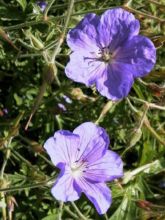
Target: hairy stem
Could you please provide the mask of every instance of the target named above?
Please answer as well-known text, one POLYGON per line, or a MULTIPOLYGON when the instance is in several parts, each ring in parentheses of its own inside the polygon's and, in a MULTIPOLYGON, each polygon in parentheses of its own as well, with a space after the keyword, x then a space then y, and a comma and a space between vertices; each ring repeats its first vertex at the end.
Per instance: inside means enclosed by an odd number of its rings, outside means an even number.
POLYGON ((58 53, 59 53, 61 45, 62 45, 65 37, 66 32, 70 19, 72 11, 74 4, 74 0, 70 0, 70 3, 68 7, 68 10, 65 23, 64 26, 63 31, 60 37, 56 47, 52 55, 51 63, 52 62, 53 64, 55 60, 58 53))
POLYGON ((87 220, 87 219, 82 213, 79 209, 74 202, 71 202, 71 203, 78 215, 82 220, 87 220))
POLYGON ((52 0, 48 5, 45 10, 44 15, 44 20, 47 20, 47 16, 49 11, 53 4, 54 4, 55 0, 52 0))

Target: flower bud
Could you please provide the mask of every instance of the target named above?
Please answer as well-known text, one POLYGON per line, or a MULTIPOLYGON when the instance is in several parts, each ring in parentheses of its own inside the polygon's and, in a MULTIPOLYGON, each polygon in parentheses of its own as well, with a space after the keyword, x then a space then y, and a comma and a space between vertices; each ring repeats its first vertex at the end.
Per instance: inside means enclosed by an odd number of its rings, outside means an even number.
POLYGON ((43 80, 47 82, 49 84, 51 84, 55 78, 58 84, 57 73, 57 69, 55 64, 51 63, 49 63, 49 64, 45 66, 43 73, 43 80))
POLYGON ((18 205, 14 197, 12 196, 7 196, 7 205, 9 212, 13 212, 14 211, 14 207, 15 205, 18 206, 18 205))
POLYGON ((43 1, 37 1, 37 5, 39 6, 41 11, 44 12, 47 6, 47 2, 43 1))
POLYGON ((30 40, 31 44, 35 49, 42 50, 44 47, 43 43, 39 40, 29 31, 29 30, 25 32, 25 34, 30 40))
POLYGON ((142 133, 141 129, 135 129, 130 133, 130 137, 129 146, 131 147, 135 145, 140 139, 142 135, 142 133))
POLYGON ((136 203, 138 207, 139 207, 146 210, 151 210, 152 203, 145 200, 138 200, 136 203))

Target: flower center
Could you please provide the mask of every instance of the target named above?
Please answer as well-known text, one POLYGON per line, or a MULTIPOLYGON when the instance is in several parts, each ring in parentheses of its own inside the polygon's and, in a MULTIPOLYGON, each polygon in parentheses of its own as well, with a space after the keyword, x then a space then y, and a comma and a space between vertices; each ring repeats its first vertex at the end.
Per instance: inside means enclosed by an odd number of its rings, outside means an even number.
POLYGON ((75 178, 79 178, 78 177, 82 176, 83 172, 85 172, 85 170, 86 166, 84 162, 79 162, 75 161, 71 166, 70 169, 71 167, 71 172, 73 177, 75 178))
POLYGON ((105 48, 107 47, 103 48, 102 49, 102 57, 103 61, 108 62, 112 59, 112 54, 109 49, 110 48, 105 48))

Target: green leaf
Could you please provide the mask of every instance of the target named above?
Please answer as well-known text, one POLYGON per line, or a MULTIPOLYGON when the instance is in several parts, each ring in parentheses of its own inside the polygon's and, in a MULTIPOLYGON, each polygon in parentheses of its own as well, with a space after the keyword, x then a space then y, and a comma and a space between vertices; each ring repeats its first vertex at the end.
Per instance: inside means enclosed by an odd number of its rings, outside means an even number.
POLYGON ((46 217, 42 218, 42 220, 55 220, 57 218, 57 214, 52 214, 46 217))
POLYGON ((27 4, 26 0, 16 0, 20 5, 21 6, 23 11, 25 11, 27 4))
POLYGON ((109 219, 110 220, 127 220, 140 219, 138 218, 139 214, 139 210, 140 211, 137 207, 135 202, 136 200, 141 198, 141 192, 139 192, 138 183, 134 183, 136 184, 131 185, 125 189, 125 194, 121 203, 118 207, 116 211, 114 213, 109 219))
POLYGON ((15 92, 14 94, 14 98, 16 102, 16 103, 18 106, 22 105, 23 102, 21 97, 19 97, 15 92))
POLYGON ((153 161, 154 162, 149 163, 137 168, 130 172, 131 171, 126 172, 123 179, 123 184, 126 184, 132 180, 141 173, 149 174, 151 174, 149 175, 154 174, 154 175, 160 172, 165 171, 165 159, 163 158, 161 158, 161 159, 153 161))

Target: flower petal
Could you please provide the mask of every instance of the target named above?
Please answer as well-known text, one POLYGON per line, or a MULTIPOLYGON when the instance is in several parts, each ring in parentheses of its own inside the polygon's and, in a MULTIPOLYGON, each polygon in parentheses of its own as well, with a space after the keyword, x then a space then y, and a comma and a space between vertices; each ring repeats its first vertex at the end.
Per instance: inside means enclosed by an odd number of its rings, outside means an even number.
POLYGON ((139 21, 135 18, 133 14, 121 8, 115 8, 117 9, 108 10, 103 14, 102 14, 98 28, 100 44, 104 47, 111 45, 110 46, 112 53, 117 47, 122 46, 122 45, 126 40, 131 38, 133 36, 137 35, 139 32, 140 26, 139 21))
POLYGON ((54 185, 51 190, 52 195, 58 200, 65 202, 69 201, 73 201, 78 200, 81 195, 81 190, 78 186, 75 181, 70 174, 71 173, 67 170, 64 171, 64 168, 59 175, 54 185))
POLYGON ((112 201, 111 191, 110 190, 106 185, 105 183, 98 183, 92 184, 89 182, 83 179, 79 180, 78 184, 82 190, 88 198, 94 205, 96 209, 99 214, 103 214, 106 213, 110 206, 112 201))
POLYGON ((49 138, 44 145, 44 147, 46 150, 55 166, 61 168, 61 164, 70 164, 70 163, 75 161, 75 157, 77 149, 79 146, 79 136, 74 134, 69 131, 64 130, 60 130, 60 131, 55 132, 54 137, 49 138))
POLYGON ((126 65, 130 70, 134 76, 135 77, 140 77, 144 76, 151 71, 156 61, 156 49, 154 45, 150 39, 146 37, 142 36, 135 36, 130 40, 121 48, 117 51, 116 58, 116 62, 119 62, 126 65))
POLYGON ((75 28, 76 29, 82 30, 85 33, 90 36, 90 37, 95 39, 97 34, 96 31, 97 31, 96 28, 99 22, 100 18, 100 17, 93 13, 90 13, 86 15, 79 23, 75 28))
POLYGON ((100 158, 104 155, 109 145, 110 141, 109 142, 109 137, 105 130, 91 122, 86 122, 77 127, 73 132, 75 134, 79 135, 80 139, 80 145, 79 152, 77 155, 77 160, 79 160, 81 159, 85 161, 89 161, 91 162, 95 161, 100 158))
POLYGON ((70 56, 70 61, 67 65, 65 69, 65 74, 66 72, 67 77, 77 82, 80 82, 86 84, 86 86, 89 86, 94 84, 96 79, 97 78, 101 75, 104 70, 105 66, 105 65, 103 62, 97 61, 93 58, 92 54, 90 57, 83 56, 80 52, 73 52, 70 56))
POLYGON ((85 173, 84 173, 83 177, 84 177, 90 181, 95 182, 100 182, 111 181, 117 178, 119 178, 123 176, 123 163, 119 155, 112 151, 108 150, 107 150, 104 156, 95 162, 93 163, 89 163, 85 173))
POLYGON ((96 38, 97 34, 96 27, 98 25, 99 17, 93 13, 89 14, 87 14, 78 25, 74 28, 70 30, 67 36, 67 43, 70 48, 74 51, 78 50, 80 52, 87 54, 88 50, 90 52, 96 51, 98 50, 96 38))
POLYGON ((104 72, 101 77, 97 79, 96 83, 96 87, 101 94, 109 99, 114 100, 119 100, 127 96, 131 88, 134 81, 133 76, 130 70, 126 65, 117 63, 118 64, 115 63, 108 65, 106 70, 104 72))

